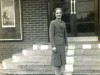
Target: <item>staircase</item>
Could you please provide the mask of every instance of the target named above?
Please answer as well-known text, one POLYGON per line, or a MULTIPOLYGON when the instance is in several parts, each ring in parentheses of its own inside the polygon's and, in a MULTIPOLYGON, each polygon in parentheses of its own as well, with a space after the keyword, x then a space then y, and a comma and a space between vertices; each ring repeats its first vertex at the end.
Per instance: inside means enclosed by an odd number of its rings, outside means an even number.
MULTIPOLYGON (((1 68, 0 66, 0 71, 1 75, 37 75, 35 74, 40 75, 54 75, 54 71, 53 67, 50 66, 51 55, 52 51, 51 53, 51 48, 49 44, 45 45, 33 45, 33 47, 31 48, 26 49, 22 50, 22 52, 17 54, 13 54, 12 57, 13 58, 10 58, 3 60, 1 65, 3 66, 1 68)), ((78 38, 69 38, 68 41, 69 41, 68 52, 66 54, 67 63, 65 67, 66 68, 65 73, 65 75, 100 75, 100 45, 97 39, 97 37, 93 37, 85 38, 87 37, 82 38, 80 37, 78 38)))

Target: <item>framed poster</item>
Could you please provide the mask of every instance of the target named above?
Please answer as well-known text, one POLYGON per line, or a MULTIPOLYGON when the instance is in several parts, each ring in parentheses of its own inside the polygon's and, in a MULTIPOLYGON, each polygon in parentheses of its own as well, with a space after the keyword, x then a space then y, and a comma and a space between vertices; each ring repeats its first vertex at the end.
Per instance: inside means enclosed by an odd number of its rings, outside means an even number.
POLYGON ((1 8, 0 9, 1 10, 0 13, 0 19, 1 17, 0 24, 0 41, 11 41, 22 40, 22 32, 21 17, 21 4, 20 0, 0 0, 0 4, 1 8))

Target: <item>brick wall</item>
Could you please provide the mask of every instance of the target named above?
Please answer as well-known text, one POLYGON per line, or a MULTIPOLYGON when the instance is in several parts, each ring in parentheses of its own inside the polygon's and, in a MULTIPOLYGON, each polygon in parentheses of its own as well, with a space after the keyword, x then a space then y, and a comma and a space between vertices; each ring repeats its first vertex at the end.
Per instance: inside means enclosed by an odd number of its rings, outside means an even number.
POLYGON ((32 47, 32 44, 36 43, 45 42, 47 43, 48 41, 48 26, 47 11, 47 0, 21 0, 22 14, 22 18, 23 34, 23 41, 19 42, 0 42, 0 62, 4 59, 11 57, 12 55, 13 54, 21 52, 21 50, 29 47, 32 47))

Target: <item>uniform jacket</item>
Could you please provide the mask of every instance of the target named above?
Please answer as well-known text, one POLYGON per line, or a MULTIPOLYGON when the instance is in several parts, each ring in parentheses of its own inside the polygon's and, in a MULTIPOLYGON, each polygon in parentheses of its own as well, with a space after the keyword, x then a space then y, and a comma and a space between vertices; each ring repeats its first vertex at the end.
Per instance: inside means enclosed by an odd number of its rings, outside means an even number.
POLYGON ((57 20, 52 20, 54 21, 51 21, 50 25, 49 34, 50 42, 52 47, 55 47, 55 45, 68 45, 67 38, 66 40, 67 37, 66 33, 67 35, 66 29, 66 25, 64 21, 63 21, 59 24, 57 20))

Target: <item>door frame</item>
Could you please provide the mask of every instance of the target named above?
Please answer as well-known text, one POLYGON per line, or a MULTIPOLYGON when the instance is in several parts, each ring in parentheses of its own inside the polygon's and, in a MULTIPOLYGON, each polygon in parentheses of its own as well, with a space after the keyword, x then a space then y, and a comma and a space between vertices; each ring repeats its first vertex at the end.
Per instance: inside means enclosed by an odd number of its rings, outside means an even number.
MULTIPOLYGON (((98 39, 100 42, 100 14, 98 14, 98 19, 99 17, 98 24, 99 22, 98 31, 98 39)), ((98 3, 98 13, 100 13, 100 0, 98 3)))

